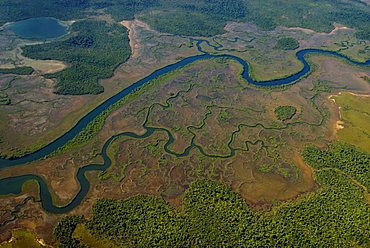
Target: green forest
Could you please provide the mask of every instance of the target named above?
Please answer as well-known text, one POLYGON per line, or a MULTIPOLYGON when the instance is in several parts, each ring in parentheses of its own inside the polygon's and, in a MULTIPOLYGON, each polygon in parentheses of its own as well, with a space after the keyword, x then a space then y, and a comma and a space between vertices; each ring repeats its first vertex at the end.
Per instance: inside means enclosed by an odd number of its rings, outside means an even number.
POLYGON ((181 209, 175 210, 163 200, 158 197, 138 195, 125 200, 101 199, 92 208, 92 217, 87 220, 77 217, 68 217, 60 222, 55 230, 56 239, 62 248, 69 243, 84 245, 72 237, 74 227, 79 223, 83 223, 94 236, 107 238, 118 245, 126 247, 152 247, 156 246, 167 247, 201 247, 212 246, 235 247, 336 247, 370 246, 370 209, 362 187, 353 181, 352 177, 369 182, 369 173, 365 173, 358 176, 359 171, 348 168, 356 167, 366 171, 365 167, 369 167, 370 154, 362 152, 350 145, 339 143, 333 143, 328 150, 323 151, 312 147, 307 147, 303 155, 306 161, 316 169, 315 178, 320 186, 314 192, 303 195, 298 200, 278 204, 270 210, 264 211, 257 211, 249 207, 238 193, 233 192, 229 187, 217 182, 206 180, 197 181, 191 184, 185 194, 181 209), (320 152, 325 153, 324 161, 318 156, 320 152), (336 165, 337 161, 345 162, 336 165), (345 165, 348 161, 350 166, 345 165))
POLYGON ((294 116, 296 112, 296 108, 292 106, 277 106, 274 111, 277 118, 278 119, 282 121, 284 121, 290 119, 294 116))
POLYGON ((45 1, 37 0, 2 0, 0 4, 0 25, 10 21, 14 21, 34 17, 50 16, 65 20, 81 18, 95 11, 104 11, 112 15, 116 20, 131 19, 136 15, 140 15, 153 27, 161 31, 186 35, 201 35, 208 36, 223 33, 223 28, 227 21, 234 20, 252 22, 262 29, 270 30, 280 25, 291 27, 300 27, 307 28, 322 32, 330 32, 333 28, 333 22, 338 23, 357 29, 357 38, 370 40, 370 9, 363 1, 337 0, 298 0, 294 1, 274 0, 236 0, 232 1, 218 0, 191 0, 187 1, 179 0, 69 0, 65 1, 57 0, 49 0, 45 1))
POLYGON ((82 94, 99 94, 105 90, 98 82, 99 79, 108 78, 112 76, 116 67, 127 60, 131 53, 126 27, 116 24, 110 25, 103 21, 96 21, 88 20, 74 23, 71 27, 72 36, 64 40, 37 45, 27 46, 23 47, 23 54, 28 57, 36 59, 49 59, 65 61, 68 65, 67 69, 51 74, 46 74, 46 78, 55 78, 57 81, 55 92, 59 94, 81 95, 82 94))
POLYGON ((9 105, 11 102, 9 97, 7 93, 3 92, 0 91, 0 105, 9 105))
POLYGON ((281 50, 294 50, 298 48, 299 48, 299 43, 295 38, 289 37, 285 37, 278 39, 277 44, 276 42, 275 48, 281 50))
POLYGON ((29 75, 33 73, 34 71, 35 70, 31 67, 25 66, 21 67, 9 68, 0 68, 0 74, 8 74, 25 75, 29 75))
POLYGON ((352 178, 360 183, 369 189, 370 187, 370 155, 365 152, 360 150, 354 146, 343 142, 335 142, 329 146, 329 149, 325 150, 321 150, 317 147, 313 146, 307 146, 303 152, 303 156, 307 162, 315 169, 331 168, 339 170, 348 175, 352 178))

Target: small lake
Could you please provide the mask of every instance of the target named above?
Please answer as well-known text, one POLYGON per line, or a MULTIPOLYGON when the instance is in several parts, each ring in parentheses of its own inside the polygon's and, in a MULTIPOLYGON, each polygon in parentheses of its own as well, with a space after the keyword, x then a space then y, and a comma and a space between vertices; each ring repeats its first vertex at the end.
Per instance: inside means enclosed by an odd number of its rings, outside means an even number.
POLYGON ((18 36, 22 38, 29 39, 51 39, 60 37, 68 33, 68 26, 62 23, 58 20, 54 18, 48 17, 41 17, 39 18, 32 18, 12 23, 6 26, 5 28, 14 32, 18 36))

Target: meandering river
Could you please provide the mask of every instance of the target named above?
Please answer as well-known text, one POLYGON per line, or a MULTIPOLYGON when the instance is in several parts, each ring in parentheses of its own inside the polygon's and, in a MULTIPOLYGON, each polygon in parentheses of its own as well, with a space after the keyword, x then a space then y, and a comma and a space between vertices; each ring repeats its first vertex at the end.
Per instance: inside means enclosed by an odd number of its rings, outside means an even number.
MULTIPOLYGON (((264 81, 256 81, 251 78, 249 71, 249 66, 247 62, 239 57, 227 54, 216 55, 208 53, 202 50, 202 43, 206 44, 218 52, 222 46, 214 46, 208 40, 195 40, 198 50, 202 54, 186 58, 180 61, 157 70, 146 77, 136 82, 105 101, 79 120, 76 125, 67 132, 46 146, 34 152, 18 158, 10 159, 0 159, 0 170, 8 167, 27 166, 26 164, 43 158, 60 148, 75 137, 92 121, 110 106, 150 81, 160 76, 187 65, 199 60, 203 60, 217 58, 225 58, 238 61, 243 67, 242 77, 249 83, 261 87, 266 87, 288 85, 296 82, 303 77, 308 75, 311 71, 310 65, 306 59, 306 55, 311 54, 321 54, 335 56, 343 59, 352 64, 359 66, 370 66, 370 60, 363 62, 355 61, 346 56, 333 51, 329 51, 317 49, 307 49, 301 50, 296 53, 296 58, 303 64, 303 68, 299 71, 289 76, 279 79, 264 81)), ((22 190, 22 185, 27 181, 32 180, 36 180, 40 187, 40 197, 43 208, 47 211, 53 213, 64 213, 69 211, 79 205, 87 194, 90 188, 90 184, 84 173, 90 171, 104 171, 111 165, 111 161, 107 154, 107 150, 111 142, 118 136, 127 136, 137 138, 143 138, 148 137, 156 131, 166 131, 165 129, 147 128, 146 134, 140 135, 128 132, 111 137, 104 145, 102 149, 101 154, 104 160, 104 164, 93 164, 87 165, 79 169, 76 176, 80 186, 80 190, 70 203, 65 206, 60 207, 53 204, 52 198, 47 185, 41 177, 36 175, 25 175, 7 178, 0 180, 0 195, 15 194, 20 194, 22 190)), ((189 146, 183 154, 174 154, 178 156, 186 156, 192 148, 197 148, 202 152, 200 147, 189 146)), ((173 141, 172 135, 168 133, 169 139, 165 146, 166 151, 169 152, 167 148, 173 141)))

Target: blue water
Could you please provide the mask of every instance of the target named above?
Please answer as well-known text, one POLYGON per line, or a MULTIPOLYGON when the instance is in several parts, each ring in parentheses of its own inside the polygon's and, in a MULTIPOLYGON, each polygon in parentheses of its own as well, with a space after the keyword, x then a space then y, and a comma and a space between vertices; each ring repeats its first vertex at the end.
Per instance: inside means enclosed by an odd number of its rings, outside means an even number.
POLYGON ((14 32, 18 36, 22 38, 29 39, 51 39, 60 37, 67 34, 68 30, 67 26, 60 23, 57 19, 48 17, 41 17, 39 18, 32 18, 12 23, 6 26, 5 28, 14 32))
MULTIPOLYGON (((78 134, 95 118, 110 106, 155 78, 199 60, 203 60, 215 58, 226 58, 238 61, 243 67, 242 77, 249 83, 261 87, 266 87, 286 85, 294 83, 301 78, 309 74, 312 68, 304 57, 308 54, 324 54, 339 57, 354 65, 363 66, 370 66, 370 60, 363 62, 354 61, 346 56, 336 52, 316 49, 306 49, 298 51, 296 54, 297 59, 303 64, 303 68, 299 71, 289 76, 279 79, 264 81, 256 81, 251 78, 249 72, 249 66, 247 62, 240 58, 232 55, 215 55, 204 52, 201 47, 202 43, 207 44, 217 51, 223 46, 214 46, 205 40, 196 40, 197 49, 203 54, 186 58, 174 64, 166 66, 153 72, 152 74, 140 80, 108 99, 79 120, 74 127, 51 143, 36 151, 19 158, 11 159, 0 159, 0 170, 5 168, 18 166, 41 159, 45 157, 64 145, 78 134)), ((104 171, 111 165, 111 161, 107 155, 106 151, 110 143, 118 136, 127 136, 137 138, 144 138, 149 136, 156 131, 162 131, 167 132, 169 139, 164 148, 167 152, 172 153, 167 147, 173 142, 173 138, 170 133, 163 129, 158 128, 146 127, 147 131, 144 135, 138 135, 127 132, 111 137, 104 145, 101 153, 104 160, 104 164, 95 164, 87 165, 79 169, 76 177, 80 184, 80 190, 70 203, 66 206, 60 207, 53 205, 51 195, 45 182, 41 177, 34 175, 26 175, 7 178, 0 180, 0 194, 4 195, 9 194, 20 194, 23 183, 31 179, 37 180, 40 186, 40 196, 43 208, 48 212, 57 213, 64 213, 69 211, 80 204, 89 191, 90 184, 85 175, 86 171, 104 171)), ((204 153, 201 147, 192 144, 181 154, 173 154, 177 156, 186 156, 192 148, 197 148, 200 152, 204 153)), ((230 156, 235 152, 231 149, 230 156)))

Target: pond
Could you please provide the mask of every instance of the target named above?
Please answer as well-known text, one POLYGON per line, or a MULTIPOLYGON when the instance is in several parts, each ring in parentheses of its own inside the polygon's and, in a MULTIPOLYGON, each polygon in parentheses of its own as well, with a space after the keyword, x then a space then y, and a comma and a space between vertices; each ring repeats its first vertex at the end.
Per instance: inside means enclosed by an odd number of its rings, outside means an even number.
POLYGON ((22 38, 29 39, 51 39, 60 37, 68 33, 68 26, 62 23, 58 20, 54 18, 48 17, 41 17, 39 18, 32 18, 12 23, 6 26, 5 28, 14 32, 18 36, 22 38))

